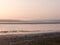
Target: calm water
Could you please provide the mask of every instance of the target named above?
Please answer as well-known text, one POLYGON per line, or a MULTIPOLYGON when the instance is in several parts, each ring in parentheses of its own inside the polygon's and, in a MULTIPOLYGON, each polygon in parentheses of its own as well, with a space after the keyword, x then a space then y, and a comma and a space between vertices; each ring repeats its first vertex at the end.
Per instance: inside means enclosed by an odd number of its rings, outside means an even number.
MULTIPOLYGON (((9 32, 10 35, 10 33, 13 34, 17 34, 15 33, 19 34, 17 33, 22 34, 28 33, 26 34, 31 33, 38 33, 51 32, 60 31, 60 24, 0 24, 0 31, 18 31, 14 33, 15 32, 9 32), (30 32, 18 32, 20 31, 32 31, 30 32)), ((0 34, 4 34, 4 33, 1 33, 0 34)), ((5 33, 6 34, 7 34, 9 33, 5 33)))

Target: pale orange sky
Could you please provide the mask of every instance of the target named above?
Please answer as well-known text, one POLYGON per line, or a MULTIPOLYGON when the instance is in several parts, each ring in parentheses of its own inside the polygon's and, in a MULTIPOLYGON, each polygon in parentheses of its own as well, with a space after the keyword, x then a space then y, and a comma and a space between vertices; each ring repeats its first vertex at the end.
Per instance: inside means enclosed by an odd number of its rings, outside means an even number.
POLYGON ((60 0, 0 0, 0 19, 15 19, 19 20, 17 19, 22 20, 41 20, 50 19, 48 20, 53 19, 51 20, 55 19, 58 19, 59 21, 60 17, 60 0))

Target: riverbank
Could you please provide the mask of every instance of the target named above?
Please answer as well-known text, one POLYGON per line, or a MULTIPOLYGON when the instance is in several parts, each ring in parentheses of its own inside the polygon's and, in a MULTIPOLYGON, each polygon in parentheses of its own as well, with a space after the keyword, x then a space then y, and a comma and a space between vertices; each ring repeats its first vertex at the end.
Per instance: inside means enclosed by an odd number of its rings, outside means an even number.
POLYGON ((50 33, 42 33, 32 34, 28 34, 22 35, 24 34, 20 34, 16 35, 18 34, 14 35, 0 35, 0 45, 60 45, 60 32, 54 32, 50 33))

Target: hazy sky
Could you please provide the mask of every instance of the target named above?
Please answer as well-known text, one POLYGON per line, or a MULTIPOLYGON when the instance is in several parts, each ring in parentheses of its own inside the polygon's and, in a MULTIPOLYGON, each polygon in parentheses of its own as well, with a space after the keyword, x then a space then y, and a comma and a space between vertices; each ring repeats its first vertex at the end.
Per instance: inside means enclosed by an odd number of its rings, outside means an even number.
POLYGON ((13 19, 26 20, 41 20, 50 19, 48 20, 53 19, 60 19, 60 0, 0 0, 0 19, 13 19))

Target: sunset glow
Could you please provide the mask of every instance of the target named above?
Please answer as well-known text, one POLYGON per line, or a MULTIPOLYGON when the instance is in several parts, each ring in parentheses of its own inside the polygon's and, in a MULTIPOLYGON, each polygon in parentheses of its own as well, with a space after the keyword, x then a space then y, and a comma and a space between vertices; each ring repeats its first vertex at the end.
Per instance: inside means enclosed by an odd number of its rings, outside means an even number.
POLYGON ((54 20, 52 19, 58 19, 59 21, 60 17, 60 0, 0 0, 0 19, 11 19, 24 20, 40 20, 51 19, 54 20), (56 17, 57 17, 58 18, 56 18, 56 17))

